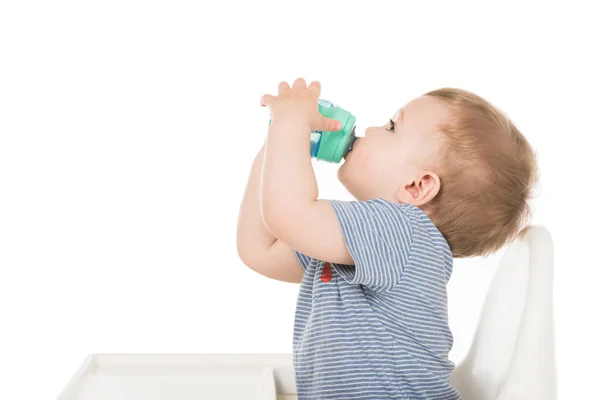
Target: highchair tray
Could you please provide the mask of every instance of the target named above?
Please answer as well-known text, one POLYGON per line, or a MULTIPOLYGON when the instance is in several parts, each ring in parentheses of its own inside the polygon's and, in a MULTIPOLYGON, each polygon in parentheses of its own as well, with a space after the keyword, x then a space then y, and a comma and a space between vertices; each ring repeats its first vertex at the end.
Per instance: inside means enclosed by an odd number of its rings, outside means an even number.
POLYGON ((198 400, 202 399, 219 400, 289 400, 296 399, 296 388, 291 354, 200 354, 196 355, 89 355, 56 400, 198 400))

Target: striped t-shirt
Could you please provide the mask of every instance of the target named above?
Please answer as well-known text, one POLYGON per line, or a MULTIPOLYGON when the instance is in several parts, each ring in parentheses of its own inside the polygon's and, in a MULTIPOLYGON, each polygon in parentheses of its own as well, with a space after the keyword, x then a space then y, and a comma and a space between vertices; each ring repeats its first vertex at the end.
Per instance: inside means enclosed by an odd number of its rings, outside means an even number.
POLYGON ((347 247, 356 265, 342 265, 315 259, 296 251, 296 256, 305 271, 299 292, 294 325, 293 360, 299 400, 406 399, 460 399, 459 393, 450 385, 449 377, 455 365, 447 358, 454 340, 448 325, 446 286, 452 271, 452 255, 446 240, 424 212, 412 205, 393 203, 380 199, 365 201, 329 201, 339 221, 347 247))

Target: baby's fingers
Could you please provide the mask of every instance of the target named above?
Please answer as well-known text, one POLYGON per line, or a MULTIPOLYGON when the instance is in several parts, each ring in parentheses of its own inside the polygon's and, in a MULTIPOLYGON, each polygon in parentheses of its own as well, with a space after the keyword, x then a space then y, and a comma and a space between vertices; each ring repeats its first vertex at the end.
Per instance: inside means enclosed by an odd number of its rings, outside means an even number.
POLYGON ((262 96, 260 100, 260 104, 262 107, 269 106, 271 102, 274 98, 274 96, 267 94, 263 96, 262 96))
POLYGON ((321 89, 321 85, 319 81, 314 81, 309 84, 308 89, 310 89, 317 93, 317 95, 320 95, 321 89))
POLYGON ((315 127, 313 127, 314 130, 327 131, 338 131, 342 129, 342 124, 340 121, 330 118, 322 117, 318 119, 318 120, 315 127))

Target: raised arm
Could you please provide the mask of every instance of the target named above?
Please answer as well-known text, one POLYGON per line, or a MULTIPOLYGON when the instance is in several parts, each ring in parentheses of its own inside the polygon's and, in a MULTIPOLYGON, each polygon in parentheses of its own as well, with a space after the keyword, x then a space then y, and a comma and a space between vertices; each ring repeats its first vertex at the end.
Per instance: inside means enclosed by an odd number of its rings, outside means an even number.
POLYGON ((318 110, 319 83, 314 82, 307 88, 304 80, 298 79, 292 89, 285 83, 279 84, 279 95, 276 97, 269 95, 263 97, 263 104, 271 108, 272 120, 267 136, 265 164, 263 171, 261 201, 262 212, 267 227, 272 234, 298 251, 316 259, 343 264, 354 264, 346 246, 340 225, 333 210, 327 201, 318 200, 318 188, 309 153, 309 139, 311 130, 335 131, 341 129, 337 121, 322 116, 318 110))
POLYGON ((262 148, 254 159, 245 192, 239 212, 237 232, 237 249, 239 257, 245 265, 264 276, 277 280, 295 283, 300 283, 303 275, 303 270, 295 256, 291 247, 278 240, 266 229, 260 212, 259 201, 261 177, 264 155, 264 148, 262 148))

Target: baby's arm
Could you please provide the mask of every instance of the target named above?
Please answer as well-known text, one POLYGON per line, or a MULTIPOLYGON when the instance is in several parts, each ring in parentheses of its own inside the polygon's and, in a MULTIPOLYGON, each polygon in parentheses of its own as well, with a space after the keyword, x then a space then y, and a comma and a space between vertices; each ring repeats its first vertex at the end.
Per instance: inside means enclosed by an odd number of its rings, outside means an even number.
POLYGON ((273 121, 269 128, 266 149, 265 165, 263 171, 261 205, 265 223, 268 229, 273 235, 303 254, 321 260, 342 264, 355 264, 345 243, 343 233, 335 213, 328 201, 318 199, 318 188, 310 157, 309 148, 310 127, 300 119, 289 118, 273 121))
POLYGON ((412 226, 404 205, 380 199, 357 201, 317 200, 318 190, 308 150, 309 139, 306 125, 272 123, 267 141, 265 163, 263 171, 261 204, 264 220, 268 230, 275 236, 301 254, 300 258, 306 262, 306 257, 338 264, 354 265, 354 268, 337 270, 341 277, 351 284, 364 286, 375 291, 388 291, 395 287, 401 278, 408 261, 412 243, 412 226))
POLYGON ((266 230, 261 214, 259 204, 260 185, 264 154, 264 147, 257 155, 253 163, 245 192, 239 213, 237 233, 237 249, 239 257, 248 267, 261 274, 270 278, 287 282, 299 283, 302 279, 303 270, 291 248, 278 240, 266 230))

